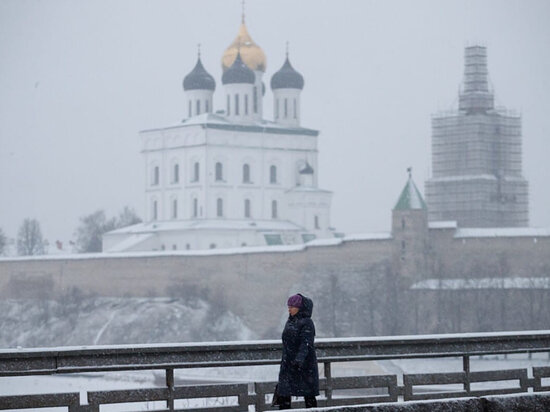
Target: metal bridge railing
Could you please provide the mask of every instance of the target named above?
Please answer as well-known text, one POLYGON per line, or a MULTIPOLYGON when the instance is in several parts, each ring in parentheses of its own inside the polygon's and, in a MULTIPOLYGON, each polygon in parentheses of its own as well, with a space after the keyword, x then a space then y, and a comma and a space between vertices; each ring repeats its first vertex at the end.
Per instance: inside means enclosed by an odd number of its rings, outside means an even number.
MULTIPOLYGON (((319 384, 323 395, 319 398, 319 406, 361 404, 415 400, 481 396, 496 394, 550 391, 550 386, 543 385, 550 376, 550 367, 543 367, 475 372, 470 370, 470 357, 479 355, 550 352, 550 331, 455 334, 360 338, 320 339, 316 343, 318 359, 325 373, 319 384), (393 374, 347 377, 332 377, 332 364, 342 362, 441 357, 462 357, 463 370, 459 372, 407 374, 400 376, 393 374), (417 391, 418 387, 424 385, 451 385, 459 385, 460 389, 441 390, 437 392, 417 391), (334 396, 335 390, 356 389, 354 396, 334 396), (483 382, 497 384, 474 390, 471 386, 483 382), (503 388, 498 385, 498 381, 517 382, 514 386, 503 388)), ((276 382, 225 383, 177 386, 174 379, 174 370, 188 368, 270 365, 279 363, 282 349, 280 341, 257 341, 253 342, 231 342, 147 345, 125 345, 39 349, 16 349, 0 350, 0 376, 5 377, 111 371, 165 370, 165 387, 117 390, 87 391, 83 396, 79 393, 32 394, 0 397, 0 410, 65 406, 71 412, 98 412, 101 405, 133 402, 166 401, 166 411, 186 410, 174 407, 175 401, 189 399, 231 397, 236 400, 232 404, 200 409, 206 411, 247 411, 251 405, 258 411, 270 409, 268 399, 274 388, 276 382)))

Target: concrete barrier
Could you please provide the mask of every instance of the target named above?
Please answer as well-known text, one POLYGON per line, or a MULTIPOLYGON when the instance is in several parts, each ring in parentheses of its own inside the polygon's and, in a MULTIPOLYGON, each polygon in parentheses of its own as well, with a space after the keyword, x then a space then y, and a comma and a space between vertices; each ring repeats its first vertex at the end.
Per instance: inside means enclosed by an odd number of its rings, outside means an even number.
POLYGON ((510 412, 534 411, 539 412, 550 411, 550 392, 543 392, 537 393, 511 395, 489 396, 484 398, 484 411, 489 412, 510 412))
MULTIPOLYGON (((361 412, 523 412, 530 411, 541 412, 550 411, 550 392, 541 392, 537 393, 491 396, 475 398, 463 398, 440 400, 420 401, 416 401, 396 403, 384 403, 365 405, 348 406, 317 408, 316 411, 361 412)), ((301 409, 303 412, 307 409, 301 409)))

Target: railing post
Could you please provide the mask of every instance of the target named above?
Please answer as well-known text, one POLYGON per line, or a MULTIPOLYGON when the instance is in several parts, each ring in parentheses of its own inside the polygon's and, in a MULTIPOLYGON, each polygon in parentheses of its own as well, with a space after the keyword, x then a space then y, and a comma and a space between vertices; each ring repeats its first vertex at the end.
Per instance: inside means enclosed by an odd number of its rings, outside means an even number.
POLYGON ((168 391, 167 408, 170 411, 174 411, 174 369, 166 369, 166 386, 168 387, 168 391))
POLYGON ((254 386, 254 392, 256 397, 255 406, 255 412, 259 412, 263 411, 267 409, 266 406, 265 397, 265 393, 262 387, 264 387, 262 385, 255 381, 254 386))
POLYGON ((470 394, 470 356, 468 355, 464 355, 463 358, 463 370, 465 374, 464 389, 466 393, 466 394, 470 394))
POLYGON ((330 362, 324 362, 324 372, 326 383, 325 394, 326 400, 326 404, 327 406, 331 405, 332 395, 332 383, 331 370, 331 366, 330 362))

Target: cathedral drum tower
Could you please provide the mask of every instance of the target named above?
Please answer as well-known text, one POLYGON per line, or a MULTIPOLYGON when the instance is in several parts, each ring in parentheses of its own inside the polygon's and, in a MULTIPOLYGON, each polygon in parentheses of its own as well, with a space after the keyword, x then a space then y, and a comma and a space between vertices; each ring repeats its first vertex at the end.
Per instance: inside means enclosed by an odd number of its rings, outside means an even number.
POLYGON ((522 159, 521 116, 501 108, 495 108, 493 91, 489 88, 486 47, 474 46, 465 48, 465 66, 463 87, 459 94, 459 106, 457 111, 437 114, 432 119, 432 178, 428 179, 425 187, 430 221, 456 221, 460 227, 528 227, 528 183, 522 175, 522 159))

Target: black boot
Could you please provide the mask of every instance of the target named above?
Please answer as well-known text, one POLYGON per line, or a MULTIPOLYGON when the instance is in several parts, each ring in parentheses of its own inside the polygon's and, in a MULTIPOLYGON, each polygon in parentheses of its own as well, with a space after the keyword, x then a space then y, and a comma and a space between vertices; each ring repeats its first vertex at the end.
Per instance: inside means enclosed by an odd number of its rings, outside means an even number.
POLYGON ((279 410, 287 409, 291 409, 291 398, 289 395, 288 397, 280 396, 279 399, 279 410))
POLYGON ((315 396, 306 396, 305 399, 305 407, 308 408, 312 408, 317 407, 317 401, 315 396))

